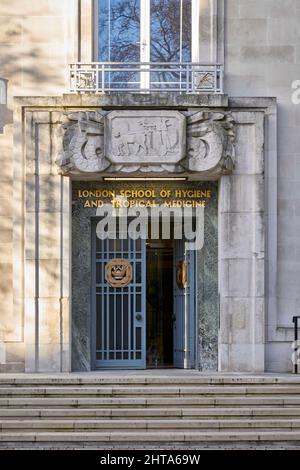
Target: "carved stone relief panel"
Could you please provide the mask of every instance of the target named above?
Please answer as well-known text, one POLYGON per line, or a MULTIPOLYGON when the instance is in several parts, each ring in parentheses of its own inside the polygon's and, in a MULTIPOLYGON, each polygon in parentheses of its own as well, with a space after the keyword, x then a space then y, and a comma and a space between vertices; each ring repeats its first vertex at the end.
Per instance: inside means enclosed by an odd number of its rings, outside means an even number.
POLYGON ((178 111, 168 110, 119 110, 109 112, 101 111, 84 111, 67 114, 62 125, 62 151, 56 163, 61 174, 70 174, 95 173, 100 174, 119 173, 178 173, 183 174, 198 173, 200 177, 212 177, 230 173, 234 166, 234 153, 235 125, 230 113, 210 112, 197 112, 186 116, 178 111))
POLYGON ((161 171, 165 170, 170 171, 180 171, 179 163, 185 156, 185 141, 186 137, 185 128, 185 119, 184 115, 176 111, 114 111, 108 114, 106 119, 105 136, 105 144, 106 156, 112 164, 117 166, 117 171, 135 171, 139 170, 143 171, 143 166, 146 171, 161 171))

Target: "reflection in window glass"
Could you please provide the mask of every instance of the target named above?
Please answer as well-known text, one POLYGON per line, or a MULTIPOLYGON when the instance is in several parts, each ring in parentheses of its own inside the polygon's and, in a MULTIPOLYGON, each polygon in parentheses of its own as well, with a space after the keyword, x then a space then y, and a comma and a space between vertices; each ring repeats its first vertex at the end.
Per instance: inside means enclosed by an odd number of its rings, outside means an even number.
MULTIPOLYGON (((124 63, 140 61, 140 0, 99 0, 99 37, 98 60, 101 62, 119 62, 124 63)), ((138 72, 130 71, 123 71, 121 66, 116 67, 112 66, 107 67, 107 72, 99 77, 99 82, 103 85, 103 78, 105 82, 105 88, 112 90, 119 90, 139 87, 140 75, 138 72)))
MULTIPOLYGON (((151 0, 151 12, 150 35, 151 39, 150 58, 150 62, 164 62, 168 63, 177 62, 189 62, 191 59, 191 0, 151 0)), ((181 70, 179 66, 172 70, 172 72, 168 71, 168 67, 159 67, 161 71, 152 72, 150 76, 151 84, 151 89, 166 87, 180 90, 185 84, 187 79, 186 72, 181 70), (176 68, 179 68, 177 73, 176 68)))
POLYGON ((191 0, 151 0, 151 43, 150 58, 151 62, 176 62, 180 61, 187 62, 191 60, 191 0))
POLYGON ((99 0, 99 48, 98 57, 99 61, 122 62, 138 62, 140 59, 140 0, 99 0))
POLYGON ((122 64, 117 66, 106 66, 106 72, 99 77, 99 83, 105 82, 105 88, 110 90, 135 89, 141 87, 148 87, 152 89, 164 87, 170 87, 174 89, 183 89, 187 79, 186 73, 181 66, 174 65, 171 72, 168 63, 191 61, 191 6, 192 0, 149 0, 150 12, 146 7, 146 0, 98 0, 99 22, 98 45, 98 61, 103 62, 116 62, 122 64), (162 67, 156 65, 156 70, 145 75, 145 67, 143 74, 138 70, 125 71, 126 63, 147 62, 149 56, 152 63, 162 62, 167 64, 162 67), (150 41, 145 36, 142 40, 142 57, 140 52, 141 38, 141 32, 149 30, 150 28, 150 41), (150 83, 144 81, 150 77, 150 83), (143 17, 143 24, 140 23, 143 17))

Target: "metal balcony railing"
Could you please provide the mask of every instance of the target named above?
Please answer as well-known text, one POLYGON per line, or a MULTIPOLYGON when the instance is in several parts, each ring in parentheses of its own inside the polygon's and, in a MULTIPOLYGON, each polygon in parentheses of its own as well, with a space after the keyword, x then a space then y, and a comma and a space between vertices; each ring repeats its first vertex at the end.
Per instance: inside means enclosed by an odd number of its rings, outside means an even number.
POLYGON ((166 93, 208 93, 219 94, 223 93, 223 66, 220 64, 209 64, 176 62, 168 63, 162 62, 144 63, 91 62, 93 63, 74 63, 70 64, 70 93, 86 92, 103 93, 126 93, 130 92, 141 93, 149 93, 153 92, 166 93))

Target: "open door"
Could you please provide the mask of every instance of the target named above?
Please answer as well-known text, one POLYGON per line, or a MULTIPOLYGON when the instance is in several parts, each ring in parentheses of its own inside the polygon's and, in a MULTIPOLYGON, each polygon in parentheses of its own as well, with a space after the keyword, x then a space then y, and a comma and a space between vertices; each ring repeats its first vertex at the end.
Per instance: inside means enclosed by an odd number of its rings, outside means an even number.
POLYGON ((174 279, 174 312, 173 321, 174 367, 183 368, 190 368, 195 366, 195 280, 196 276, 195 263, 195 255, 196 251, 192 250, 187 250, 187 244, 183 238, 179 240, 174 240, 174 263, 173 267, 174 279))

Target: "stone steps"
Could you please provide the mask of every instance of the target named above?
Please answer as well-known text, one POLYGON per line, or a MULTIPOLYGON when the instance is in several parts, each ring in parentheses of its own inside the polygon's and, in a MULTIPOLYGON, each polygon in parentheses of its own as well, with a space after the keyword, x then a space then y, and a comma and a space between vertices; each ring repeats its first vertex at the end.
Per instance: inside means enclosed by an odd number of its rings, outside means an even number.
POLYGON ((73 398, 57 397, 53 398, 43 397, 27 398, 29 397, 17 398, 0 398, 0 408, 15 407, 56 407, 82 407, 86 408, 93 407, 111 407, 115 408, 128 407, 135 407, 145 408, 161 406, 164 407, 206 407, 210 406, 215 407, 221 406, 224 407, 261 406, 261 405, 274 407, 276 405, 285 407, 294 406, 300 406, 300 396, 279 395, 275 397, 223 397, 184 397, 168 398, 164 397, 146 398, 137 397, 127 398, 105 398, 101 397, 95 398, 73 398))
POLYGON ((236 418, 259 419, 272 418, 281 419, 288 418, 286 419, 300 418, 300 408, 286 407, 287 408, 269 407, 263 407, 255 408, 251 407, 237 408, 226 408, 222 407, 212 408, 133 408, 54 408, 4 408, 0 409, 0 419, 33 418, 46 419, 50 418, 54 419, 58 419, 62 418, 67 419, 91 418, 104 419, 121 419, 126 417, 126 419, 142 419, 146 418, 157 419, 163 418, 164 419, 206 419, 211 420, 218 419, 232 419, 236 418))
POLYGON ((61 374, 57 375, 45 374, 6 374, 0 377, 0 387, 5 386, 39 386, 44 384, 48 387, 57 385, 66 387, 95 385, 96 386, 111 386, 113 385, 131 387, 135 385, 148 385, 166 386, 177 385, 180 387, 187 385, 213 385, 221 387, 225 385, 232 385, 236 386, 245 385, 251 386, 280 385, 299 385, 300 381, 300 376, 286 375, 279 376, 267 375, 223 375, 219 374, 211 375, 203 375, 196 373, 191 375, 187 374, 179 374, 174 376, 166 375, 155 375, 155 370, 152 375, 147 376, 129 375, 111 376, 101 372, 93 375, 75 374, 61 374))
POLYGON ((61 396, 73 398, 77 396, 102 397, 126 397, 130 396, 147 397, 155 396, 178 397, 201 396, 205 397, 224 396, 234 395, 235 397, 242 396, 278 396, 286 396, 299 395, 299 387, 287 384, 286 386, 277 385, 269 386, 209 386, 188 387, 168 386, 163 387, 162 385, 154 387, 152 385, 142 387, 134 386, 129 387, 117 386, 112 387, 104 386, 85 386, 77 387, 53 386, 49 387, 39 386, 29 386, 25 387, 21 386, 9 387, 0 386, 0 399, 4 397, 41 397, 56 397, 60 398, 61 396))
POLYGON ((300 441, 300 378, 291 376, 208 376, 192 374, 173 376, 158 374, 143 376, 99 373, 94 375, 68 375, 56 376, 34 375, 0 376, 0 439, 2 444, 6 442, 41 442, 82 443, 86 442, 135 443, 191 442, 288 441, 300 441))
POLYGON ((300 441, 300 432, 294 431, 246 431, 230 432, 226 431, 204 432, 193 432, 171 431, 167 431, 153 432, 149 431, 141 432, 128 431, 116 432, 33 432, 28 433, 20 432, 12 433, 4 432, 0 434, 0 442, 66 442, 70 442, 74 443, 79 442, 112 442, 116 444, 122 442, 134 443, 145 442, 175 443, 182 442, 211 442, 240 442, 275 441, 279 442, 294 441, 300 441))
POLYGON ((51 431, 55 432, 87 430, 92 431, 118 430, 131 431, 136 429, 147 430, 157 430, 159 431, 164 429, 179 430, 186 432, 193 430, 206 431, 221 431, 227 429, 231 431, 235 431, 247 429, 256 430, 268 430, 272 429, 277 431, 284 430, 296 430, 300 431, 300 419, 224 419, 217 419, 213 420, 209 419, 163 419, 147 419, 130 419, 108 419, 73 419, 43 419, 19 419, 3 420, 0 425, 1 432, 25 432, 40 431, 47 432, 51 431))

